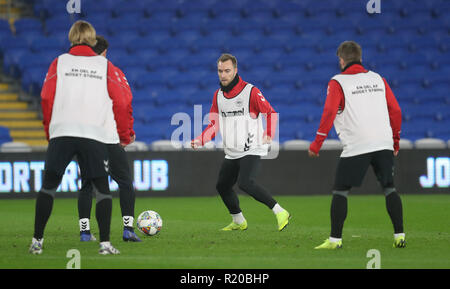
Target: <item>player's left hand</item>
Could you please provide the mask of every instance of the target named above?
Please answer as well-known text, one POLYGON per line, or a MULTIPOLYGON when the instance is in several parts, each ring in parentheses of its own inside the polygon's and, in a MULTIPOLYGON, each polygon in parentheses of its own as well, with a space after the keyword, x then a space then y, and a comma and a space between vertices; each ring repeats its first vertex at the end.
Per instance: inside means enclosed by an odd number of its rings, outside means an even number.
POLYGON ((272 140, 273 139, 269 136, 267 135, 263 137, 262 143, 265 144, 271 144, 272 140))
POLYGON ((120 142, 120 146, 123 148, 124 148, 128 145, 134 142, 135 142, 136 138, 136 135, 134 135, 130 137, 130 142, 128 143, 120 142))
POLYGON ((194 149, 194 150, 199 148, 200 146, 201 148, 201 144, 200 140, 196 139, 195 139, 191 141, 191 148, 194 149))

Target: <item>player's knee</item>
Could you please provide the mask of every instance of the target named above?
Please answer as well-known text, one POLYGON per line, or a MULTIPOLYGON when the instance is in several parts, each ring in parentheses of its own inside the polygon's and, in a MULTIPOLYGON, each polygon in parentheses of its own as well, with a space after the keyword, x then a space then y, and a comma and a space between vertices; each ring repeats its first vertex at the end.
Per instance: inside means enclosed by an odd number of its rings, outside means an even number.
POLYGON ((238 183, 238 187, 242 190, 246 192, 252 191, 252 189, 255 184, 254 180, 250 179, 239 179, 238 183))
POLYGON ((338 195, 346 198, 348 196, 349 190, 333 190, 332 193, 334 195, 338 195))
POLYGON ((57 172, 51 171, 45 171, 44 178, 42 186, 42 190, 46 190, 51 191, 54 189, 56 192, 56 189, 59 185, 61 181, 63 176, 56 173, 57 172))
POLYGON ((219 194, 224 194, 229 191, 231 190, 231 188, 227 183, 219 181, 219 182, 216 183, 216 189, 219 194))
POLYGON ((51 196, 50 197, 54 198, 56 193, 57 188, 51 189, 40 188, 42 189, 38 192, 51 196))
POLYGON ((347 197, 349 192, 351 188, 351 186, 347 185, 339 185, 335 184, 333 188, 332 194, 335 195, 339 195, 345 197, 347 197))
POLYGON ((106 178, 100 178, 92 180, 93 191, 95 192, 96 198, 96 202, 98 203, 103 200, 108 199, 112 199, 112 196, 109 189, 108 179, 106 178))
POLYGON ((83 181, 82 183, 82 187, 80 191, 79 190, 79 195, 88 195, 92 194, 93 190, 92 184, 91 182, 83 181))
POLYGON ((224 182, 219 179, 216 184, 216 189, 220 194, 220 192, 225 190, 227 186, 225 182, 224 182))
POLYGON ((112 201, 112 196, 110 192, 104 192, 106 191, 101 192, 97 190, 95 190, 96 196, 96 203, 98 203, 106 199, 111 199, 112 201))
POLYGON ((133 194, 134 192, 134 188, 132 184, 128 183, 124 184, 118 184, 119 186, 119 190, 120 192, 124 192, 126 194, 133 194))
POLYGON ((396 191, 395 187, 384 187, 383 190, 383 192, 386 197, 392 194, 392 193, 396 193, 396 191))

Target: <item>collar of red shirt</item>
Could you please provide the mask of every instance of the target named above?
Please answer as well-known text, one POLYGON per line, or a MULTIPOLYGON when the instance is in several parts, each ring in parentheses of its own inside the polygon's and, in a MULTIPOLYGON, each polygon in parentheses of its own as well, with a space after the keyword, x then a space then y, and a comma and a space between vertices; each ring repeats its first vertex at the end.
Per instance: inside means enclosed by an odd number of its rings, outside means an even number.
POLYGON ((236 96, 243 90, 247 83, 248 82, 243 81, 241 77, 239 75, 239 80, 237 84, 228 92, 224 92, 224 96, 227 98, 232 98, 236 96))
POLYGON ((69 53, 76 56, 97 56, 97 55, 90 46, 82 44, 80 45, 75 45, 70 48, 69 53))
POLYGON ((350 65, 346 70, 341 73, 343 74, 355 74, 364 72, 368 72, 367 71, 361 64, 352 64, 354 65, 350 65))

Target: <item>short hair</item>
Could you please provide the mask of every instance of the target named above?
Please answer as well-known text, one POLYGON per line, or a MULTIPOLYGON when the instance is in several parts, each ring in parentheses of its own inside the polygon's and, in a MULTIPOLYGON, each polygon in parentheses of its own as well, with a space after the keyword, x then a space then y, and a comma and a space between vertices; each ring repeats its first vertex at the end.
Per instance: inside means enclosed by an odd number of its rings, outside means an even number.
POLYGON ((339 46, 337 50, 337 56, 343 59, 346 64, 353 62, 360 61, 362 58, 362 49, 360 45, 354 41, 343 41, 339 46))
POLYGON ((108 42, 103 36, 97 35, 96 37, 97 43, 93 48, 94 52, 99 55, 105 51, 109 47, 109 43, 108 42))
POLYGON ((217 64, 220 62, 224 62, 230 60, 231 60, 234 67, 235 69, 237 66, 237 61, 236 57, 228 53, 226 53, 222 54, 219 58, 218 57, 217 64))
POLYGON ((86 44, 92 47, 94 47, 95 46, 97 42, 96 37, 96 32, 94 28, 89 22, 81 20, 77 20, 72 26, 69 32, 68 38, 72 45, 86 44))

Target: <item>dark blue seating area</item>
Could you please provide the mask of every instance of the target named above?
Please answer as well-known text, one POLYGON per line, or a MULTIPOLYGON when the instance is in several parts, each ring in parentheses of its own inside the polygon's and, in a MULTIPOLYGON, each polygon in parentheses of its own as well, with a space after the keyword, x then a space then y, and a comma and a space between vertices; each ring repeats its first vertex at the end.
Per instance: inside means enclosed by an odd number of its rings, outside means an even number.
POLYGON ((9 130, 7 127, 0 126, 0 144, 13 141, 10 135, 9 130))
MULTIPOLYGON (((70 27, 75 20, 84 19, 92 23, 98 34, 104 35, 110 43, 108 58, 125 72, 133 90, 137 137, 147 143, 160 139, 169 138, 175 126, 170 125, 172 114, 183 111, 193 117, 195 104, 202 105, 204 115, 209 111, 214 91, 218 88, 216 61, 222 52, 232 53, 238 58, 240 75, 246 80, 258 86, 280 115, 280 142, 292 139, 312 140, 318 127, 326 94, 327 83, 333 75, 339 73, 336 49, 343 40, 356 40, 363 47, 363 62, 366 68, 375 70, 386 78, 399 102, 404 115, 402 137, 412 140, 428 137, 450 140, 450 37, 450 1, 443 0, 413 1, 382 1, 382 14, 370 15, 366 12, 366 1, 346 0, 315 1, 311 0, 233 0, 229 1, 211 0, 167 1, 109 0, 82 1, 81 14, 68 15, 65 1, 51 0, 34 0, 35 18, 17 20, 15 26, 17 35, 12 36, 4 21, 0 21, 0 49, 3 56, 3 69, 5 73, 20 78, 24 90, 38 97, 45 74, 51 61, 70 47, 67 36, 70 27)), ((329 138, 337 138, 333 128, 329 138)))

